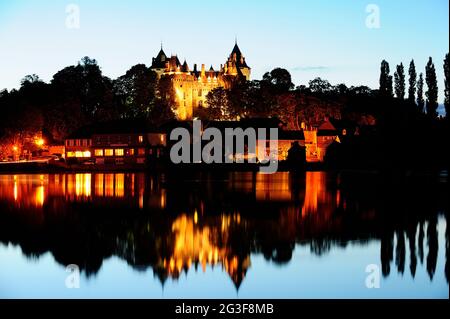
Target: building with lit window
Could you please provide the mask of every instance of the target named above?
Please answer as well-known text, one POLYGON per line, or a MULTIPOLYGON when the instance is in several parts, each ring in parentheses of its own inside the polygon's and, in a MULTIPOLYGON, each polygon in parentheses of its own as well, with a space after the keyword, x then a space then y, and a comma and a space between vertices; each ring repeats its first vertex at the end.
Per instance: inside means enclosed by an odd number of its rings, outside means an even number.
POLYGON ((89 161, 92 157, 92 151, 91 147, 92 143, 92 139, 90 133, 88 132, 79 131, 69 137, 65 141, 65 158, 68 163, 81 163, 89 161))
POLYGON ((152 161, 162 159, 165 154, 166 144, 166 133, 156 130, 145 123, 138 121, 118 121, 99 125, 84 127, 65 140, 66 152, 65 156, 68 163, 89 163, 98 166, 126 166, 130 167, 143 166, 148 164, 152 161))

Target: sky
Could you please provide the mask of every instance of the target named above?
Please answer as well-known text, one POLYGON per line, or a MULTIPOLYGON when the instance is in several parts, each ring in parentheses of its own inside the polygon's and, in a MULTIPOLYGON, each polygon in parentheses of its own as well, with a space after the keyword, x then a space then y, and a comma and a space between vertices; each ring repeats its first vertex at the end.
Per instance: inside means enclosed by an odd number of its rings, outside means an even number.
POLYGON ((423 72, 430 55, 434 60, 438 76, 439 100, 443 102, 443 58, 449 50, 449 0, 443 0, 313 0, 213 0, 182 0, 160 1, 131 0, 125 1, 99 0, 0 0, 0 90, 17 88, 25 75, 36 74, 45 81, 50 81, 56 72, 67 66, 76 64, 84 55, 97 60, 105 76, 115 78, 124 74, 133 65, 143 63, 149 66, 159 50, 162 42, 166 54, 177 54, 182 62, 185 58, 192 69, 193 63, 211 65, 217 69, 225 62, 233 47, 236 39, 252 71, 252 79, 260 79, 264 73, 276 67, 289 69, 296 85, 306 84, 316 77, 325 78, 333 84, 362 85, 378 88, 380 61, 385 58, 390 64, 392 75, 396 65, 403 62, 407 71, 410 60, 415 59, 418 72, 423 72), (72 3, 79 9, 79 27, 74 29, 73 11, 65 12, 72 3))

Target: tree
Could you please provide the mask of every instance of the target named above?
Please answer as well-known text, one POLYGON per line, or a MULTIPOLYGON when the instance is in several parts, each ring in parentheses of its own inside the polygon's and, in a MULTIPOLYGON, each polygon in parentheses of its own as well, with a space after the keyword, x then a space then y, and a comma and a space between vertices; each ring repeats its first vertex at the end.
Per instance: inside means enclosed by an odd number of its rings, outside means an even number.
POLYGON ((139 64, 134 66, 123 75, 114 81, 114 92, 120 106, 120 116, 123 118, 148 118, 151 110, 155 105, 157 79, 157 75, 143 64, 139 64))
POLYGON ((414 60, 413 59, 410 63, 409 70, 409 84, 408 95, 408 99, 410 102, 415 104, 416 103, 415 98, 416 89, 417 81, 417 74, 416 72, 414 60))
POLYGON ((397 65, 396 71, 394 75, 395 81, 395 93, 398 99, 404 99, 405 93, 405 78, 404 67, 402 63, 399 65, 397 65))
POLYGON ((265 73, 261 82, 261 86, 266 85, 270 86, 272 89, 278 93, 283 93, 288 91, 294 88, 294 84, 292 82, 291 74, 285 69, 280 68, 276 68, 269 72, 265 73))
POLYGON ((228 95, 228 91, 221 87, 218 87, 209 92, 207 96, 207 107, 204 111, 206 118, 210 120, 220 120, 231 119, 230 112, 228 95))
POLYGON ((438 90, 436 74, 435 67, 431 57, 430 57, 428 62, 426 66, 426 79, 427 87, 426 98, 427 96, 426 106, 427 114, 433 118, 437 117, 438 99, 438 90))
POLYGON ((381 96, 386 97, 392 97, 393 95, 393 86, 392 76, 390 76, 390 71, 389 64, 387 61, 383 60, 381 63, 380 81, 379 79, 380 86, 379 91, 381 96))
POLYGON ((326 80, 322 79, 319 77, 314 79, 309 82, 309 89, 314 93, 320 93, 324 94, 329 93, 333 91, 333 86, 326 80))
POLYGON ((450 72, 449 57, 449 53, 447 53, 444 60, 444 72, 445 92, 445 97, 444 104, 447 118, 450 118, 450 72))
POLYGON ((418 109, 420 112, 424 112, 425 100, 424 102, 423 91, 424 82, 423 77, 423 73, 420 73, 418 82, 417 83, 417 103, 418 109))

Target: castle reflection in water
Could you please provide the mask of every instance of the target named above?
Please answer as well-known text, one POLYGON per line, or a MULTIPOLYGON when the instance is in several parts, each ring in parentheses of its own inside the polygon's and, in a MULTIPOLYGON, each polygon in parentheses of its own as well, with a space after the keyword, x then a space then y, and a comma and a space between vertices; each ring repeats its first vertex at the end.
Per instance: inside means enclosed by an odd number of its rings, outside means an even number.
MULTIPOLYGON (((233 173, 193 173, 182 177, 160 174, 128 173, 49 174, 43 175, 0 175, 0 242, 20 245, 24 254, 33 257, 50 252, 61 265, 78 264, 88 276, 99 271, 104 260, 112 255, 122 258, 132 267, 139 270, 151 267, 162 283, 168 278, 176 278, 192 269, 205 271, 207 266, 220 267, 227 272, 238 289, 251 265, 251 254, 262 254, 266 260, 281 264, 290 262, 296 245, 309 245, 312 252, 321 255, 336 247, 343 247, 356 240, 361 246, 372 240, 381 241, 380 261, 384 277, 388 276, 394 266, 402 274, 408 264, 410 273, 414 277, 417 267, 426 267, 431 281, 434 275, 439 244, 437 223, 439 215, 448 216, 448 182, 428 177, 407 178, 383 177, 367 174, 338 174, 319 172, 296 174, 286 172, 269 175, 237 172, 233 173)), ((448 253, 449 233, 446 227, 446 243, 440 244, 448 253)), ((444 268, 448 279, 448 263, 444 268)))

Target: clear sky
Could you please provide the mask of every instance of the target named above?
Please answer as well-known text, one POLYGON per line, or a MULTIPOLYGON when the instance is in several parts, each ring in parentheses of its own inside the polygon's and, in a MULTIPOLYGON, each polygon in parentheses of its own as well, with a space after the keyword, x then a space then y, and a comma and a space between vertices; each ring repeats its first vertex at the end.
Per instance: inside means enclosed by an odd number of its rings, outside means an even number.
POLYGON ((346 0, 342 1, 328 0, 229 0, 153 1, 70 0, 0 0, 0 89, 18 87, 21 79, 26 75, 35 73, 48 82, 54 73, 66 66, 76 64, 84 55, 97 59, 105 75, 114 78, 123 74, 133 65, 141 63, 149 64, 158 51, 162 40, 167 54, 178 54, 181 60, 186 58, 189 65, 204 63, 218 68, 230 53, 237 35, 239 45, 252 69, 252 79, 260 79, 264 73, 275 67, 282 67, 291 71, 295 85, 304 84, 318 76, 328 79, 332 84, 363 85, 378 88, 380 60, 386 59, 390 62, 392 74, 396 64, 403 62, 406 66, 413 57, 419 72, 424 70, 428 57, 432 56, 436 64, 441 102, 443 98, 443 59, 449 48, 449 0, 346 0), (72 3, 78 5, 80 10, 80 29, 71 29, 66 27, 66 6, 72 3), (380 28, 367 28, 367 4, 376 4, 380 10, 380 28))

